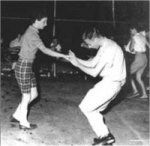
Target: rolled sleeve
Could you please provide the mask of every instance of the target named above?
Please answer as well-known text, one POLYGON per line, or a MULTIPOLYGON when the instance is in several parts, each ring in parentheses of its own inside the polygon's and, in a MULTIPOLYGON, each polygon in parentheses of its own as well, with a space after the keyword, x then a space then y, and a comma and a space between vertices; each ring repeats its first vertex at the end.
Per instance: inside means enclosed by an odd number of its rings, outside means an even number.
POLYGON ((37 34, 31 34, 30 39, 31 45, 35 48, 44 48, 45 46, 40 38, 37 34))

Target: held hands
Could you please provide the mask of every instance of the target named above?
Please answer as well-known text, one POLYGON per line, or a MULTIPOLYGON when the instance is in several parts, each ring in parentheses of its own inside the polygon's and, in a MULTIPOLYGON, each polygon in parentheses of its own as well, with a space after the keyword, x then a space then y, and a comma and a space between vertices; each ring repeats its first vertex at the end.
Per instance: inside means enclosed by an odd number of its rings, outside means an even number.
POLYGON ((78 62, 76 57, 74 53, 71 51, 70 50, 68 55, 61 54, 61 57, 72 64, 72 65, 77 66, 78 66, 78 62))
POLYGON ((75 55, 72 51, 69 51, 69 61, 73 64, 71 65, 78 66, 78 62, 75 55))
POLYGON ((71 60, 70 59, 69 55, 64 55, 63 58, 67 61, 71 60))

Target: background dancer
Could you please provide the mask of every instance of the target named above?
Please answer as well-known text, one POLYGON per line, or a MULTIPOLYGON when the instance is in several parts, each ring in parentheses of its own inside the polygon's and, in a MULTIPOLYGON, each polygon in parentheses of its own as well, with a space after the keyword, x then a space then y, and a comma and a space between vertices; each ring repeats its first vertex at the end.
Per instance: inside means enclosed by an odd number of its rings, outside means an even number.
POLYGON ((146 47, 146 46, 150 47, 146 39, 146 32, 144 31, 142 31, 138 33, 136 29, 135 28, 131 28, 130 31, 131 35, 131 39, 128 44, 129 45, 125 46, 125 50, 129 52, 130 53, 135 54, 135 56, 134 60, 131 65, 130 68, 131 79, 130 79, 133 91, 132 95, 127 98, 131 98, 135 97, 140 94, 136 86, 135 82, 133 78, 133 75, 136 75, 136 80, 140 86, 140 87, 142 91, 140 98, 148 98, 147 94, 146 93, 146 88, 144 83, 142 79, 142 76, 144 72, 147 65, 146 47))

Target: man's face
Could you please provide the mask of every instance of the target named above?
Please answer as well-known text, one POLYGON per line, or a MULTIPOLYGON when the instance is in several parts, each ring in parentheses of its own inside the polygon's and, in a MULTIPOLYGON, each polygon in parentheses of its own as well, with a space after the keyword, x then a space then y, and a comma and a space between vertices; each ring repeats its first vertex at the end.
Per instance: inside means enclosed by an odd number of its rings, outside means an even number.
POLYGON ((36 20, 37 26, 38 24, 38 29, 44 29, 45 26, 47 26, 47 19, 49 18, 45 17, 40 20, 36 20))
POLYGON ((88 48, 98 49, 100 46, 97 39, 95 38, 91 38, 93 39, 84 39, 84 43, 88 46, 88 48))

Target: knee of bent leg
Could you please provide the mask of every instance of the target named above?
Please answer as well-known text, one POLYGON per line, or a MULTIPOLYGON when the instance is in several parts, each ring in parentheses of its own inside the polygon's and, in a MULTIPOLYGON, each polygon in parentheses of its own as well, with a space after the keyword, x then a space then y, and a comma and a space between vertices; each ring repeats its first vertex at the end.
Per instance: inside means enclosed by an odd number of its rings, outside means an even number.
POLYGON ((27 102, 28 103, 29 102, 31 97, 30 94, 31 93, 23 93, 22 96, 22 102, 27 102))
POLYGON ((34 99, 38 97, 38 92, 37 92, 32 95, 32 99, 34 99))
POLYGON ((82 111, 82 106, 80 102, 79 106, 78 106, 81 111, 82 111))
POLYGON ((138 73, 136 75, 136 80, 141 80, 141 75, 142 74, 138 73))
POLYGON ((79 108, 82 112, 82 113, 86 114, 88 112, 85 105, 82 103, 79 104, 79 108))
POLYGON ((37 89, 31 89, 31 98, 34 99, 38 97, 38 94, 37 89))

